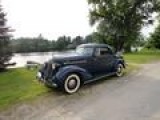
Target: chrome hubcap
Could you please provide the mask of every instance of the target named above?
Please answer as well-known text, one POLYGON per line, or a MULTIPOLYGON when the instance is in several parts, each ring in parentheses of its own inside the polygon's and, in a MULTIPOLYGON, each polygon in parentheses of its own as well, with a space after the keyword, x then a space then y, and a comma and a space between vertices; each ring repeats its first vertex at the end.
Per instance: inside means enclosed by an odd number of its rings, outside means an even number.
POLYGON ((64 86, 65 92, 69 93, 70 94, 75 93, 80 87, 80 80, 79 76, 75 74, 70 74, 72 75, 69 75, 65 81, 64 86))
POLYGON ((119 65, 117 69, 117 76, 119 76, 119 77, 123 75, 123 66, 119 65))
POLYGON ((72 89, 76 87, 76 80, 72 79, 70 81, 69 79, 68 86, 71 90, 72 89))
POLYGON ((117 71, 119 73, 123 72, 122 71, 121 67, 119 67, 117 71))

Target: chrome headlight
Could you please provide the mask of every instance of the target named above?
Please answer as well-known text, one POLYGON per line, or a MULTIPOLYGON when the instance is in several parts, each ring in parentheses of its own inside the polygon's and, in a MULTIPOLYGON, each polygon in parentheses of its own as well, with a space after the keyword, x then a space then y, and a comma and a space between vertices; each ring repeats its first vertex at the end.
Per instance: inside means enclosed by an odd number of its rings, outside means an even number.
POLYGON ((52 63, 52 69, 55 69, 61 65, 57 63, 52 63))
POLYGON ((52 69, 56 69, 56 66, 58 66, 54 63, 52 63, 52 69))
POLYGON ((42 76, 41 72, 38 72, 36 78, 40 80, 42 77, 42 76))

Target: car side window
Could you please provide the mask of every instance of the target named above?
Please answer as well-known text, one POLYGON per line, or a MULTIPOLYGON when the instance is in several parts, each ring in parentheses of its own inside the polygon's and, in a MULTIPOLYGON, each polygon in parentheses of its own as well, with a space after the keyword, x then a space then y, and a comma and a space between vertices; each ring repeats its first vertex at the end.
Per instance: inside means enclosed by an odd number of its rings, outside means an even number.
POLYGON ((108 48, 96 48, 95 52, 95 56, 105 56, 112 53, 111 52, 108 48))

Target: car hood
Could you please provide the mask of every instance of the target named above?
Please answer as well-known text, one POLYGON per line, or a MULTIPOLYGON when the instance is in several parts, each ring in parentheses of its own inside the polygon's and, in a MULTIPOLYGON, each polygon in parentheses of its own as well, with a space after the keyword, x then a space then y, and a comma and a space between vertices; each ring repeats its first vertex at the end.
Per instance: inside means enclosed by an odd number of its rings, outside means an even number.
POLYGON ((66 53, 61 53, 54 55, 53 56, 52 60, 50 61, 54 62, 63 63, 67 61, 69 62, 70 61, 77 61, 84 60, 90 57, 91 56, 84 56, 79 54, 75 52, 70 52, 66 53))

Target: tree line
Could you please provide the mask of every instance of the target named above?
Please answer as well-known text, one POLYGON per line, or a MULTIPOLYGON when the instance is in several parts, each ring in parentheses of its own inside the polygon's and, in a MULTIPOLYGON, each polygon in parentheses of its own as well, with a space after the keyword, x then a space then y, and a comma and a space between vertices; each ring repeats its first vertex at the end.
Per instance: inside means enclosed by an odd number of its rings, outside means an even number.
POLYGON ((87 43, 91 43, 95 41, 92 36, 93 35, 87 35, 86 37, 78 36, 77 36, 73 38, 69 36, 61 36, 56 39, 58 40, 49 40, 45 38, 41 35, 38 35, 40 36, 34 38, 26 37, 14 39, 11 40, 11 47, 13 52, 15 53, 19 53, 34 52, 40 52, 57 51, 63 51, 69 49, 75 49, 78 45, 87 43))
MULTIPOLYGON (((73 37, 73 38, 69 36, 61 36, 59 37, 55 40, 49 40, 43 37, 41 34, 37 37, 32 38, 28 37, 26 37, 14 39, 11 40, 11 44, 12 52, 17 53, 37 52, 41 52, 58 51, 62 51, 70 49, 75 49, 78 45, 82 44, 91 43, 97 43, 108 44, 112 46, 113 46, 113 42, 110 40, 106 41, 106 38, 98 33, 96 32, 94 32, 84 37, 80 36, 73 37)), ((131 45, 134 47, 139 47, 144 45, 145 43, 144 37, 141 34, 134 43, 134 44, 131 45)), ((127 52, 127 49, 125 49, 123 50, 127 52)))

